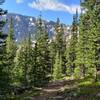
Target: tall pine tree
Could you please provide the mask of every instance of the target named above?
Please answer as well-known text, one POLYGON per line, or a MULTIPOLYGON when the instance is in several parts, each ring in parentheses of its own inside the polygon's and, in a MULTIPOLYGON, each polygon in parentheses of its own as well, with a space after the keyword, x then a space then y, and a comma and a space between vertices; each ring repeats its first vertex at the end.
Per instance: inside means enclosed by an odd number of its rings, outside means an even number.
POLYGON ((53 68, 53 79, 54 81, 59 80, 62 78, 62 60, 60 59, 62 59, 58 52, 56 53, 55 62, 53 68))
POLYGON ((16 66, 14 70, 15 70, 15 74, 16 82, 18 82, 25 86, 27 86, 31 83, 32 79, 31 75, 32 71, 31 73, 33 66, 34 68, 34 64, 33 61, 34 63, 33 58, 33 51, 32 44, 29 36, 27 39, 26 37, 19 47, 17 51, 15 60, 16 66))
POLYGON ((54 35, 54 39, 52 40, 50 46, 51 44, 52 49, 51 53, 54 55, 52 55, 53 59, 52 60, 54 61, 52 61, 54 65, 56 53, 58 52, 61 57, 62 63, 62 73, 65 74, 66 67, 65 62, 65 57, 66 43, 64 31, 63 25, 61 24, 59 18, 57 18, 57 21, 55 26, 54 35))
POLYGON ((40 15, 37 21, 37 33, 36 40, 35 49, 36 53, 34 54, 36 55, 35 58, 36 56, 35 60, 36 64, 35 67, 36 65, 35 73, 36 71, 35 76, 36 74, 35 81, 37 83, 34 83, 38 86, 41 86, 47 82, 48 82, 48 79, 51 72, 51 61, 49 47, 48 41, 49 43, 48 34, 49 33, 47 33, 43 24, 43 22, 41 18, 41 17, 40 15))
POLYGON ((71 74, 70 75, 74 73, 74 70, 76 66, 75 64, 76 56, 76 50, 78 39, 78 13, 76 9, 76 13, 73 17, 73 20, 71 32, 71 40, 70 38, 69 43, 66 50, 66 54, 67 66, 67 74, 71 74))
MULTIPOLYGON (((5 61, 6 55, 6 46, 5 48, 6 43, 5 42, 7 35, 3 34, 3 33, 2 29, 6 22, 7 21, 3 20, 3 15, 6 15, 7 13, 8 12, 0 8, 1 9, 0 12, 0 16, 2 20, 0 20, 0 95, 4 94, 8 92, 10 86, 9 81, 9 73, 6 72, 5 68, 7 67, 6 64, 6 59, 5 61)), ((4 0, 1 0, 0 3, 0 5, 4 3, 4 0)))
POLYGON ((16 45, 14 39, 14 34, 13 36, 14 32, 13 28, 14 29, 13 23, 13 19, 11 16, 10 25, 10 26, 8 34, 6 41, 6 61, 7 67, 7 71, 9 74, 9 76, 12 82, 14 81, 13 78, 14 74, 13 76, 13 70, 15 66, 14 61, 15 56, 16 52, 16 45))
MULTIPOLYGON (((86 9, 86 12, 85 13, 81 15, 80 20, 80 28, 79 41, 78 45, 79 43, 78 47, 79 46, 77 50, 78 50, 77 55, 77 61, 76 61, 79 67, 80 70, 81 68, 81 73, 82 71, 84 77, 90 74, 94 75, 92 74, 94 74, 94 69, 96 69, 95 72, 97 72, 97 67, 99 64, 99 62, 98 62, 100 58, 98 55, 98 51, 100 50, 99 48, 99 44, 98 39, 99 35, 100 35, 98 31, 99 28, 98 27, 99 22, 100 22, 98 18, 99 17, 99 13, 96 12, 98 12, 97 10, 97 6, 100 2, 99 1, 91 0, 89 1, 83 1, 81 4, 84 9, 86 9)), ((97 79, 98 78, 94 79, 97 80, 97 79)))

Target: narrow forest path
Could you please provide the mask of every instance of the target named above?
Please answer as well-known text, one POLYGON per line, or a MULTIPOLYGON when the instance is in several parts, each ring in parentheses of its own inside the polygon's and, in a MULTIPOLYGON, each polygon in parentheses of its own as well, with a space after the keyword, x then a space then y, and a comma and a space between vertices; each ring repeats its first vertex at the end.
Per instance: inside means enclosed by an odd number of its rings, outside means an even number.
POLYGON ((35 89, 29 92, 27 92, 19 97, 20 98, 15 100, 100 100, 100 83, 99 81, 95 83, 94 84, 93 80, 87 79, 66 79, 68 80, 64 80, 53 82, 48 83, 48 84, 41 88, 33 88, 35 89), (34 95, 35 94, 37 95, 34 95))
POLYGON ((51 97, 55 98, 55 100, 57 99, 58 100, 64 100, 64 97, 60 95, 59 94, 59 93, 64 91, 65 89, 69 89, 68 90, 76 87, 76 85, 75 85, 73 80, 64 80, 60 81, 52 82, 46 85, 45 87, 41 88, 37 88, 40 92, 40 96, 30 97, 28 98, 31 100, 54 100, 52 99, 49 98, 51 97))

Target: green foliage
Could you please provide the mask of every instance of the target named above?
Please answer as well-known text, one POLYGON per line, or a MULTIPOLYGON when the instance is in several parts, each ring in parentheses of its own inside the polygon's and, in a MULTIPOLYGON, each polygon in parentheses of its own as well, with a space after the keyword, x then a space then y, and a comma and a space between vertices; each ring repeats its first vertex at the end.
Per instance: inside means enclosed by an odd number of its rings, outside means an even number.
POLYGON ((65 47, 65 42, 64 33, 63 26, 64 25, 60 24, 60 20, 58 18, 55 26, 55 44, 56 48, 55 46, 56 52, 57 52, 61 55, 65 54, 64 53, 65 47))
POLYGON ((80 30, 78 42, 77 49, 77 54, 76 65, 79 66, 82 71, 82 73, 84 77, 88 75, 88 74, 98 76, 96 75, 97 71, 97 66, 99 66, 99 62, 98 61, 100 58, 98 55, 98 52, 100 49, 96 49, 100 46, 98 45, 99 43, 98 38, 100 34, 98 34, 98 26, 100 22, 100 20, 98 20, 98 16, 99 16, 98 12, 98 8, 97 10, 99 2, 92 0, 90 1, 86 1, 82 2, 82 4, 83 8, 87 9, 86 13, 85 14, 81 14, 80 21, 80 30))
POLYGON ((6 63, 7 63, 6 58, 6 50, 5 46, 1 46, 3 47, 0 47, 0 94, 4 94, 8 92, 10 87, 10 80, 8 71, 6 70, 8 67, 6 63))
POLYGON ((57 51, 61 57, 62 61, 62 66, 61 64, 62 68, 62 73, 65 74, 66 74, 66 63, 65 65, 66 61, 65 57, 66 45, 66 41, 64 33, 64 28, 62 24, 60 22, 59 18, 58 18, 55 26, 54 35, 53 39, 51 40, 50 47, 51 54, 52 60, 52 66, 55 62, 55 58, 57 51))
POLYGON ((94 66, 94 51, 92 47, 94 45, 90 43, 92 42, 89 42, 89 37, 86 35, 89 33, 85 34, 87 32, 83 31, 85 32, 80 31, 79 41, 77 47, 77 55, 76 56, 77 58, 75 62, 78 67, 79 71, 80 69, 81 76, 79 77, 84 77, 90 74, 90 75, 93 74, 94 66))
MULTIPOLYGON (((2 29, 5 24, 6 23, 2 20, 0 20, 0 94, 0 95, 4 94, 3 95, 9 92, 10 88, 9 75, 9 74, 6 70, 7 66, 6 61, 7 63, 6 58, 6 49, 5 44, 6 46, 5 41, 6 35, 3 34, 2 29), (3 40, 3 44, 1 41, 1 40, 3 40)), ((0 14, 1 18, 4 12, 3 9, 1 9, 0 14)), ((1 0, 3 1, 0 1, 0 5, 1 4, 5 1, 1 0)))
POLYGON ((53 79, 54 81, 58 80, 62 78, 62 60, 60 56, 59 57, 59 53, 56 54, 55 63, 53 67, 53 79))
POLYGON ((80 67, 76 67, 74 71, 75 73, 74 72, 74 77, 77 79, 82 77, 82 71, 80 67))
POLYGON ((76 67, 75 63, 76 57, 76 51, 78 39, 78 16, 76 11, 76 15, 73 16, 73 18, 72 31, 71 29, 72 35, 70 41, 69 39, 69 44, 66 45, 68 45, 66 51, 65 55, 66 53, 66 58, 67 62, 66 64, 67 68, 67 72, 66 70, 68 76, 68 74, 71 75, 74 73, 75 66, 76 67))
POLYGON ((51 74, 53 74, 53 66, 55 62, 56 48, 55 50, 56 45, 53 39, 49 45, 50 54, 51 60, 51 74))
MULTIPOLYGON (((36 32, 35 41, 33 44, 32 38, 29 33, 29 37, 22 41, 20 45, 16 46, 14 39, 13 32, 14 34, 13 24, 13 20, 11 17, 9 32, 8 31, 8 36, 7 38, 3 35, 1 30, 0 31, 0 39, 4 40, 4 41, 0 47, 0 95, 9 92, 10 94, 11 85, 15 85, 14 86, 18 85, 31 86, 29 85, 38 86, 42 86, 49 82, 52 77, 54 81, 59 80, 63 78, 64 77, 62 76, 67 74, 70 78, 80 79, 88 77, 92 78, 95 82, 100 80, 99 79, 97 71, 100 70, 100 12, 100 2, 95 0, 84 0, 81 4, 81 6, 85 9, 86 9, 85 13, 81 13, 80 18, 80 24, 78 21, 78 14, 77 10, 76 13, 73 17, 73 21, 71 29, 71 39, 66 42, 66 38, 64 34, 64 28, 60 21, 58 17, 55 27, 53 39, 48 39, 48 34, 46 31, 45 26, 42 19, 40 15, 38 19, 37 18, 36 28, 36 32), (66 47, 67 44, 67 49, 66 47)), ((94 94, 100 91, 98 88, 97 91, 93 90, 89 87, 91 83, 92 82, 84 80, 86 81, 78 84, 80 89, 76 90, 75 89, 76 93, 72 91, 69 96, 82 95, 90 95, 90 90, 94 92, 94 94), (85 88, 87 87, 88 89, 85 88)), ((0 30, 4 26, 5 22, 4 21, 0 21, 0 30)), ((3 10, 0 11, 1 16, 2 16, 3 10)), ((100 84, 98 81, 98 85, 100 84)), ((1 0, 0 3, 2 3, 1 0)), ((18 99, 20 98, 19 96, 18 99)))
POLYGON ((10 26, 7 38, 6 39, 6 61, 7 59, 6 63, 7 69, 6 67, 6 72, 10 73, 9 74, 10 80, 12 84, 14 80, 13 79, 13 70, 15 66, 14 61, 15 56, 16 52, 16 45, 14 39, 13 32, 14 34, 13 25, 13 19, 11 18, 10 22, 10 26))
POLYGON ((36 69, 35 67, 35 72, 36 76, 35 74, 35 81, 34 79, 35 85, 36 86, 40 86, 48 82, 50 77, 49 78, 51 71, 51 61, 49 48, 48 39, 48 33, 46 32, 44 27, 42 21, 41 17, 40 17, 37 22, 38 22, 37 25, 37 32, 38 36, 36 37, 35 52, 35 63, 36 69))
POLYGON ((15 61, 15 65, 16 65, 14 69, 15 79, 18 79, 15 81, 19 82, 18 81, 22 84, 27 85, 31 82, 31 76, 30 76, 32 72, 31 73, 32 69, 33 67, 34 69, 33 57, 34 59, 33 54, 33 50, 31 45, 31 41, 29 39, 25 39, 17 51, 15 61))

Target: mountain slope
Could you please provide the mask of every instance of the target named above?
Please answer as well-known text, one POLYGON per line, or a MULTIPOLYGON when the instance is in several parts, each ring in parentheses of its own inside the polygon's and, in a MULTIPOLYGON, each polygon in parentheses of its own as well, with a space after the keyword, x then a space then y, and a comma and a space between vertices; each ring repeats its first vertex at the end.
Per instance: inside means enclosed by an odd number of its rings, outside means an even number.
MULTIPOLYGON (((14 35, 16 39, 16 40, 20 41, 21 40, 25 37, 28 36, 29 33, 34 34, 35 34, 36 24, 35 25, 36 21, 36 18, 28 16, 21 15, 17 14, 16 14, 11 13, 7 14, 7 19, 8 21, 3 30, 4 30, 4 33, 7 33, 9 29, 9 23, 11 16, 13 18, 14 24, 14 35)), ((53 31, 53 28, 55 24, 55 22, 51 21, 50 22, 44 21, 46 28, 49 34, 50 37, 53 31)))

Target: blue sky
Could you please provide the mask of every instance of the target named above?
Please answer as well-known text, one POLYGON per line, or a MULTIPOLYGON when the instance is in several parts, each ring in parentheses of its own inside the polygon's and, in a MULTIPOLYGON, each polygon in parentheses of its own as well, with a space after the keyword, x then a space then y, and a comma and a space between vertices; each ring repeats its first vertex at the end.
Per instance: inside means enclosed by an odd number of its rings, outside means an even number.
POLYGON ((79 7, 80 0, 5 0, 5 2, 1 7, 6 10, 8 10, 9 13, 15 13, 24 15, 38 17, 38 16, 40 13, 41 10, 43 19, 49 20, 56 21, 57 18, 60 18, 61 22, 67 24, 71 24, 73 15, 74 13, 75 15, 76 7, 80 13, 80 5, 79 7))

